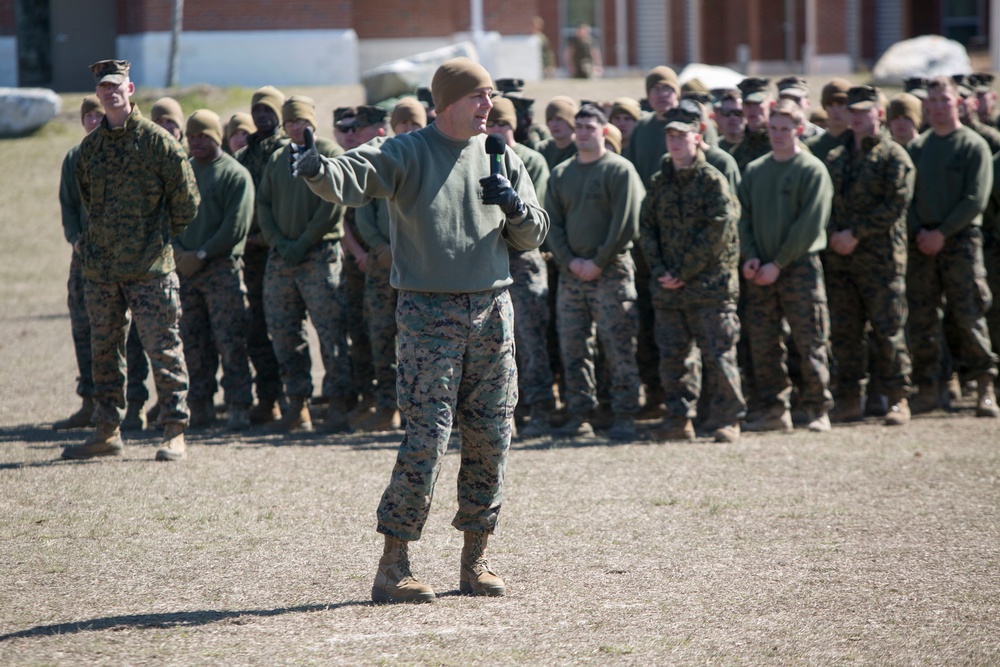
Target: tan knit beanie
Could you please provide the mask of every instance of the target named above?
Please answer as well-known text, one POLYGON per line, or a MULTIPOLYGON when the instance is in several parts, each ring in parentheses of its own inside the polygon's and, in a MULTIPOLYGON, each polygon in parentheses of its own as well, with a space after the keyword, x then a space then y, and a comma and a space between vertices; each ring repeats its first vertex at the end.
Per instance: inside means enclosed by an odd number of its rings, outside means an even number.
POLYGON ((609 118, 623 113, 631 116, 637 121, 641 115, 641 109, 639 103, 634 99, 627 97, 621 97, 613 100, 609 118))
POLYGON ((622 136, 620 130, 614 125, 609 122, 606 126, 606 130, 605 141, 616 154, 621 154, 622 148, 622 136))
POLYGON ((251 108, 255 105, 262 104, 272 109, 278 117, 279 125, 282 121, 282 108, 285 101, 285 96, 281 91, 272 86, 264 86, 254 92, 251 101, 251 108))
POLYGON ((154 123, 163 118, 173 121, 179 128, 183 128, 185 123, 182 109, 180 104, 176 99, 169 97, 163 97, 156 101, 152 107, 151 112, 151 119, 154 123))
POLYGON ((80 113, 82 122, 84 116, 91 111, 99 110, 104 114, 103 106, 96 95, 89 95, 84 97, 81 106, 80 113))
POLYGON ((222 146, 222 127, 220 117, 214 112, 207 109, 199 109, 188 118, 186 126, 186 133, 189 137, 198 134, 202 134, 214 140, 218 145, 222 146))
POLYGON ((654 87, 661 84, 666 84, 670 86, 680 95, 680 87, 677 75, 675 71, 669 67, 665 66, 659 66, 651 69, 647 74, 645 80, 645 89, 647 93, 654 87))
POLYGON ((254 134, 256 131, 256 127, 250 115, 241 112, 233 114, 228 122, 225 133, 226 137, 230 137, 240 130, 246 131, 249 134, 254 134))
POLYGON ((825 107, 830 106, 831 103, 841 103, 846 104, 847 100, 847 92, 853 86, 850 82, 842 78, 834 78, 823 87, 821 94, 821 105, 825 107))
POLYGON ((427 123, 427 116, 425 107, 416 98, 410 97, 403 97, 395 106, 392 111, 390 118, 390 126, 394 128, 399 123, 407 121, 417 124, 421 127, 425 127, 427 123))
POLYGON ((571 127, 575 127, 575 118, 576 114, 579 109, 575 101, 571 98, 567 96, 557 96, 552 98, 546 107, 545 117, 547 122, 555 117, 563 120, 568 123, 571 127))
POLYGON ((517 130, 517 118, 513 102, 505 97, 498 97, 493 99, 493 107, 488 116, 488 123, 507 123, 513 130, 517 130))
POLYGON ((480 88, 493 88, 492 78, 485 68, 468 58, 460 57, 446 61, 439 66, 433 77, 431 85, 432 96, 435 108, 439 112, 462 97, 480 88))
POLYGON ((301 95, 294 95, 285 99, 279 117, 285 122, 297 120, 307 120, 315 130, 317 127, 317 120, 315 103, 313 99, 309 97, 301 95))
POLYGON ((909 93, 898 93, 889 99, 888 107, 886 116, 887 122, 899 117, 906 117, 911 119, 915 127, 919 129, 922 123, 922 103, 920 99, 909 93))

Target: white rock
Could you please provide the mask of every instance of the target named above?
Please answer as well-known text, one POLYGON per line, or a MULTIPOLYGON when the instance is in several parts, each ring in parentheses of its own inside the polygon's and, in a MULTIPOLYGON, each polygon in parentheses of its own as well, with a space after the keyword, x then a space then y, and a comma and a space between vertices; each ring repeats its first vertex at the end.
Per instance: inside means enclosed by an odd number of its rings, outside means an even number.
POLYGON ((0 88, 0 136, 6 137, 19 136, 33 132, 57 116, 61 109, 61 99, 53 90, 38 88, 0 88))
POLYGON ((972 72, 971 62, 964 46, 957 42, 938 35, 926 35, 896 43, 886 50, 873 69, 873 77, 877 85, 901 85, 905 79, 913 77, 923 77, 928 78, 939 75, 968 74, 972 72))
POLYGON ((735 88, 739 82, 743 80, 745 76, 736 71, 726 67, 705 65, 700 63, 693 63, 688 65, 679 73, 678 78, 681 86, 693 79, 697 79, 710 90, 718 88, 735 88))
POLYGON ((419 87, 429 87, 434 73, 440 64, 449 59, 462 56, 478 61, 477 52, 472 42, 465 41, 456 44, 385 63, 361 75, 361 80, 366 92, 367 103, 373 103, 413 92, 419 87))

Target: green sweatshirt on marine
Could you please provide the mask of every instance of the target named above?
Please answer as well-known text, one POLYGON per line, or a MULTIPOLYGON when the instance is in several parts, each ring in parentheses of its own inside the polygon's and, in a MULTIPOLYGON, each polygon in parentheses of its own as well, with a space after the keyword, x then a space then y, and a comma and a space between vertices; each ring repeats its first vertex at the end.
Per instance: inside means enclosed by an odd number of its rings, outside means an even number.
POLYGON ((659 120, 654 113, 649 113, 638 120, 634 127, 628 143, 621 154, 633 164, 642 181, 643 186, 648 188, 652 178, 661 168, 663 158, 666 153, 666 120, 659 120))
POLYGON ((381 143, 371 142, 333 159, 323 160, 324 168, 320 175, 305 180, 315 193, 327 200, 359 208, 373 198, 386 198, 389 207, 391 248, 393 259, 390 282, 395 289, 437 293, 472 293, 501 288, 511 284, 508 247, 521 251, 539 247, 547 232, 550 218, 538 203, 533 186, 521 161, 513 151, 504 151, 502 169, 526 207, 524 216, 509 220, 498 206, 483 204, 481 180, 491 174, 490 157, 485 151, 486 134, 463 140, 450 139, 433 124, 420 130, 396 136, 381 143))
MULTIPOLYGON (((291 142, 273 154, 265 170, 257 192, 256 209, 259 226, 266 242, 273 247, 307 237, 310 248, 321 241, 337 241, 342 237, 344 209, 314 194, 304 179, 292 176, 289 167, 289 157, 292 147, 291 142)), ((332 157, 342 154, 342 150, 334 141, 324 138, 315 138, 316 150, 322 155, 332 157)))
POLYGON ((550 169, 543 155, 536 151, 522 144, 516 144, 510 147, 518 156, 524 164, 526 171, 531 179, 539 202, 544 202, 548 181, 550 174, 550 169))
POLYGON ((725 177, 729 185, 731 196, 736 197, 739 186, 742 180, 742 176, 736 161, 731 155, 721 148, 710 146, 703 151, 706 162, 722 173, 725 177))
POLYGON ((993 183, 992 158, 986 141, 970 128, 962 126, 942 138, 929 129, 912 141, 907 147, 916 170, 914 197, 908 213, 908 225, 912 235, 922 228, 937 229, 948 238, 967 227, 982 225, 982 213, 986 206, 993 183))
POLYGON ((87 213, 81 202, 78 184, 76 178, 76 171, 80 153, 80 146, 76 145, 68 151, 62 164, 59 193, 62 224, 66 240, 71 244, 75 244, 86 224, 87 213))
MULTIPOLYGON (((259 189, 259 185, 267 165, 274 153, 289 143, 289 139, 279 127, 274 134, 269 136, 262 136, 258 133, 250 134, 247 145, 236 152, 234 156, 240 164, 247 168, 252 177, 255 191, 259 189)), ((259 233, 259 225, 257 220, 255 207, 251 224, 251 233, 259 233)))
POLYGON ((547 244, 561 268, 566 271, 571 261, 576 258, 589 259, 602 269, 632 246, 633 239, 638 236, 640 208, 646 191, 636 170, 628 160, 609 151, 596 161, 584 164, 575 159, 559 165, 550 176, 545 206, 552 220, 547 244))
POLYGON ((833 135, 828 131, 822 134, 812 136, 802 140, 811 153, 819 159, 825 162, 828 154, 834 149, 844 144, 845 137, 849 137, 847 129, 839 135, 833 135))
POLYGON ((744 173, 739 192, 742 213, 739 227, 742 256, 744 260, 758 258, 762 263, 777 262, 782 268, 808 254, 818 252, 826 247, 826 226, 830 216, 833 196, 833 186, 825 164, 807 152, 800 152, 785 162, 776 161, 772 152, 749 163, 744 173))
POLYGON ((251 173, 234 158, 224 153, 208 164, 191 158, 191 165, 202 197, 197 215, 177 240, 184 250, 204 250, 209 259, 232 256, 237 257, 242 256, 251 221, 254 204, 254 189, 251 173))
POLYGON ((536 144, 535 150, 543 156, 550 171, 554 169, 559 164, 575 156, 577 152, 576 142, 572 141, 564 148, 559 148, 556 144, 554 139, 550 137, 536 144))
POLYGON ((390 223, 388 207, 385 199, 374 199, 367 204, 355 210, 355 225, 363 243, 372 250, 384 245, 390 244, 390 223))

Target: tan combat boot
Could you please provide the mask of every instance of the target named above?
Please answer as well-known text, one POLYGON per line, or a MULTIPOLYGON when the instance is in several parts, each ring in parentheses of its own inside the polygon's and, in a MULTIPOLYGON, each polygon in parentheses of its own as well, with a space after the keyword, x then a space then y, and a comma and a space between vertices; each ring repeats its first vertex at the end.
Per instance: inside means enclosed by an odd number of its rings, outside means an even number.
POLYGON ((259 399, 257 404, 252 407, 249 411, 249 417, 252 424, 267 424, 281 420, 281 413, 277 399, 259 399))
POLYGON ((743 426, 743 430, 749 432, 768 432, 772 431, 783 432, 793 432, 793 427, 791 414, 788 408, 781 404, 777 404, 765 411, 757 418, 748 422, 743 426))
POLYGON ((121 423, 121 430, 126 431, 144 431, 147 425, 147 418, 146 414, 143 410, 144 403, 140 401, 128 401, 126 414, 121 423))
POLYGON ((350 424, 345 400, 340 398, 331 398, 329 402, 323 424, 323 431, 330 433, 352 433, 353 430, 350 424))
POLYGON ((437 597, 431 587, 418 581, 411 573, 408 555, 408 542, 385 534, 384 552, 379 562, 377 572, 371 593, 372 601, 379 603, 393 603, 406 602, 419 603, 432 601, 437 597))
POLYGON ((713 431, 712 435, 715 442, 722 443, 735 443, 739 441, 740 437, 740 428, 739 423, 734 423, 721 426, 713 431))
POLYGON ((478 596, 505 596, 505 583, 491 568, 486 558, 487 545, 489 534, 484 532, 473 532, 465 531, 464 536, 464 543, 461 559, 460 592, 464 594, 470 594, 478 596))
POLYGON ((988 374, 983 374, 977 379, 978 391, 978 397, 976 411, 976 416, 981 417, 996 418, 1000 417, 1000 409, 997 405, 997 401, 994 384, 994 378, 988 374))
POLYGON ((379 408, 370 416, 358 424, 358 430, 366 432, 381 432, 399 430, 401 427, 401 419, 398 409, 392 408, 379 408))
POLYGON ((94 403, 91 397, 84 397, 82 405, 80 409, 65 419, 54 422, 52 426, 53 430, 66 430, 80 428, 84 428, 92 425, 92 419, 94 408, 94 403))
POLYGON ((691 420, 686 418, 665 416, 659 426, 654 430, 653 435, 659 440, 665 442, 687 442, 696 440, 696 433, 691 420))
POLYGON ((82 445, 74 445, 65 447, 61 455, 62 459, 87 459, 102 456, 120 456, 123 452, 123 443, 119 426, 109 422, 103 422, 98 424, 90 439, 82 445))
POLYGON ((894 399, 885 416, 884 424, 888 426, 901 426, 909 423, 911 416, 911 411, 908 403, 908 399, 903 395, 894 399))
POLYGON ((304 397, 290 397, 286 412, 282 415, 281 419, 268 425, 268 430, 281 432, 306 431, 312 432, 313 428, 310 412, 306 401, 304 397))
POLYGON ((164 425, 164 432, 161 446, 157 451, 155 455, 155 461, 173 461, 184 460, 186 457, 186 447, 184 433, 185 426, 181 423, 175 422, 171 422, 164 425))

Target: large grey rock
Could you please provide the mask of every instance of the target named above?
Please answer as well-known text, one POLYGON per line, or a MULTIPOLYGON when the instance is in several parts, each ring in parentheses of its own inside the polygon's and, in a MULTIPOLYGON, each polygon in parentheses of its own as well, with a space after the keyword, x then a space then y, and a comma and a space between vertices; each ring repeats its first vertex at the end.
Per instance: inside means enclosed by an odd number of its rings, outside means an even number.
POLYGON ((742 74, 729 68, 720 66, 712 66, 699 63, 693 63, 686 66, 677 76, 681 85, 696 78, 709 89, 724 88, 734 88, 746 77, 742 74))
POLYGON ((463 56, 478 61, 477 53, 474 44, 468 40, 456 44, 385 63, 362 74, 361 79, 365 90, 368 103, 372 103, 414 92, 419 87, 429 87, 434 73, 440 64, 452 58, 463 56))
POLYGON ((873 77, 877 85, 901 85, 905 79, 913 77, 923 77, 927 78, 940 75, 967 74, 972 72, 971 62, 964 46, 957 42, 938 35, 926 35, 896 43, 886 50, 873 69, 873 77))
POLYGON ((20 136, 33 132, 57 116, 61 109, 61 99, 53 90, 38 88, 0 88, 0 136, 5 137, 20 136))

